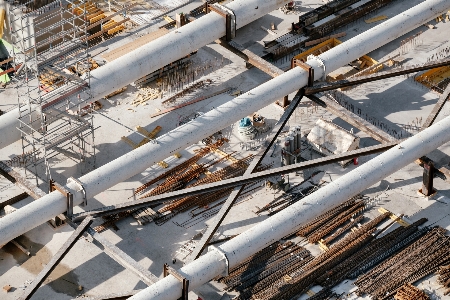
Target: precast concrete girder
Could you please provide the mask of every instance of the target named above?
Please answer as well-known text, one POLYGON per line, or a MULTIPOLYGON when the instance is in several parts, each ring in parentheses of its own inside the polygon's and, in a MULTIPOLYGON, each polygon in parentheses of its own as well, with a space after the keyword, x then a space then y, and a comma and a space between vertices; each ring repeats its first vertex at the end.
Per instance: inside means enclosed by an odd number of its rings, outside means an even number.
MULTIPOLYGON (((174 153, 187 147, 226 127, 244 117, 299 89, 308 84, 308 73, 300 68, 295 68, 210 111, 198 118, 173 130, 150 143, 138 148, 79 178, 80 184, 72 180, 64 187, 73 194, 73 202, 75 206, 82 203, 85 197, 90 198, 139 173, 174 153)), ((307 63, 315 68, 316 79, 321 78, 327 73, 385 44, 430 20, 440 13, 450 9, 450 2, 446 0, 428 0, 393 18, 359 35, 323 54, 317 58, 312 56, 307 63), (333 55, 329 54, 331 50, 333 55)), ((0 245, 1 245, 45 222, 56 215, 63 213, 67 209, 64 197, 58 192, 53 192, 30 204, 0 219, 0 245)), ((411 161, 433 150, 448 140, 448 133, 444 132, 438 141, 432 141, 420 149, 411 161)), ((410 162, 402 159, 403 165, 395 164, 389 170, 397 170, 410 162)), ((449 125, 450 121, 446 119, 446 123, 438 123, 429 129, 443 128, 441 124, 449 125)), ((367 182, 375 182, 379 180, 376 175, 372 179, 366 178, 367 182)), ((384 165, 376 164, 372 168, 383 169, 384 165)), ((318 211, 313 210, 311 216, 315 215, 318 211)), ((256 246, 255 251, 263 247, 256 246)), ((260 1, 264 3, 274 1, 260 1)), ((236 4, 243 1, 235 1, 236 4)))
MULTIPOLYGON (((90 72, 90 95, 82 93, 69 96, 69 100, 74 103, 79 103, 81 98, 81 106, 99 99, 173 62, 226 35, 226 19, 214 11, 200 18, 147 44, 142 46, 127 54, 105 65, 90 72)), ((236 0, 226 5, 228 11, 232 11, 236 20, 236 28, 240 28, 252 22, 289 2, 288 0, 236 0)), ((0 117, 0 131, 2 135, 0 142, 0 149, 20 139, 20 132, 15 127, 19 127, 17 118, 19 113, 17 108, 0 117)), ((34 112, 33 119, 39 118, 39 112, 32 108, 34 112)), ((47 106, 46 111, 52 108, 47 106)))

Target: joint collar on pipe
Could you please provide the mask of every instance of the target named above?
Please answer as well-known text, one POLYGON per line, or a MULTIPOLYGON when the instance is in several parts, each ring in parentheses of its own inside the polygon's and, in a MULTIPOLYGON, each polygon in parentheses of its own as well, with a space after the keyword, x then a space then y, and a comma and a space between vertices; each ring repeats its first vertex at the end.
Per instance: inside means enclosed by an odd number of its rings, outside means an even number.
POLYGON ((67 184, 74 183, 78 188, 77 192, 82 192, 83 196, 83 206, 87 206, 87 198, 86 191, 83 185, 79 180, 72 177, 69 177, 67 180, 67 184))
POLYGON ((310 54, 307 58, 308 62, 310 60, 314 60, 318 62, 319 64, 323 69, 323 75, 321 79, 322 81, 326 81, 326 66, 324 60, 317 56, 310 54))
POLYGON ((218 253, 222 256, 224 261, 225 261, 226 267, 226 269, 224 269, 222 274, 220 275, 225 277, 229 275, 229 261, 225 253, 220 248, 213 246, 209 246, 208 248, 208 252, 214 251, 218 253))
POLYGON ((227 14, 231 16, 231 38, 235 38, 236 36, 237 25, 236 24, 236 16, 234 12, 234 11, 227 7, 218 3, 212 3, 214 4, 209 4, 218 10, 222 12, 226 15, 228 15, 227 14))

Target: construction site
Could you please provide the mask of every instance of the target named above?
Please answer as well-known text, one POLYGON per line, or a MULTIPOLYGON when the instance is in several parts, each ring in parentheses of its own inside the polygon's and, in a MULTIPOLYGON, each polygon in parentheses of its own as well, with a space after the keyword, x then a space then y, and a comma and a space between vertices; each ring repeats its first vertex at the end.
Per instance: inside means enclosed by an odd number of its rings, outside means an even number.
POLYGON ((89 0, 0 0, 0 299, 173 300, 319 300, 326 299, 419 300, 450 299, 450 103, 450 0, 89 0))

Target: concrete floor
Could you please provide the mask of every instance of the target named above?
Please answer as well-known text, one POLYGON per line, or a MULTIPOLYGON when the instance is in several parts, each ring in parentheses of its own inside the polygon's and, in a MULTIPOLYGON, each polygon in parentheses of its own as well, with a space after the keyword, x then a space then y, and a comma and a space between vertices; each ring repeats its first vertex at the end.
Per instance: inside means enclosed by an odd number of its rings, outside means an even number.
MULTIPOLYGON (((120 139, 124 135, 137 142, 142 138, 132 131, 138 125, 150 131, 157 126, 162 126, 161 135, 177 127, 178 120, 197 112, 205 112, 234 98, 229 94, 223 94, 155 118, 148 117, 159 109, 164 109, 161 103, 166 97, 148 102, 145 106, 132 107, 130 103, 136 96, 138 89, 131 85, 125 92, 106 100, 101 100, 103 107, 100 114, 94 114, 94 124, 101 127, 95 132, 97 150, 96 165, 100 166, 132 150, 130 146, 120 139)), ((69 299, 130 291, 147 287, 137 277, 114 261, 94 245, 85 239, 80 239, 32 299, 69 299)), ((418 118, 425 120, 438 98, 437 94, 413 82, 411 78, 398 77, 392 79, 366 84, 342 93, 340 97, 398 132, 402 131, 402 125, 411 123, 418 118)), ((132 217, 118 222, 119 231, 109 230, 101 234, 158 277, 162 277, 163 264, 171 262, 182 245, 211 223, 211 218, 199 222, 188 228, 177 226, 175 222, 180 224, 191 218, 184 212, 162 226, 157 226, 153 223, 141 227, 132 217)), ((384 207, 413 221, 423 217, 429 218, 428 224, 435 224, 450 229, 450 190, 447 183, 440 179, 434 180, 438 193, 435 200, 426 201, 415 193, 421 187, 422 169, 415 164, 411 164, 363 192, 369 197, 376 197, 380 199, 377 206, 366 212, 367 216, 372 218, 378 215, 377 208, 384 207)), ((73 231, 68 225, 55 230, 47 224, 42 224, 18 239, 33 253, 29 258, 9 244, 0 249, 0 286, 10 284, 13 288, 9 294, 2 292, 1 299, 16 299, 24 288, 45 265, 73 231)), ((197 80, 212 79, 215 84, 181 99, 185 101, 228 87, 245 92, 269 80, 269 76, 256 68, 246 69, 242 59, 213 43, 200 49, 194 61, 198 66, 208 60, 224 57, 225 66, 197 80)), ((422 30, 423 44, 403 54, 407 65, 423 63, 433 54, 448 45, 449 23, 431 23, 437 26, 434 30, 422 27, 368 54, 380 62, 399 53, 400 41, 422 30)), ((256 206, 261 207, 274 198, 273 192, 261 188, 250 196, 244 197, 230 212, 218 230, 222 236, 238 234, 268 217, 255 215, 256 206)), ((274 12, 238 30, 236 41, 258 54, 263 54, 262 41, 276 38, 260 27, 269 27, 271 22, 275 22, 280 33, 286 32, 298 15, 285 15, 279 11, 274 12)), ((132 194, 132 190, 166 170, 156 165, 143 172, 90 199, 86 208, 76 207, 75 212, 125 202, 132 194)), ((351 126, 308 101, 303 101, 289 121, 286 129, 301 124, 303 132, 311 129, 318 117, 330 120, 350 131, 351 126)), ((59 154, 52 163, 52 176, 58 183, 65 183, 68 177, 82 175, 80 165, 59 154)), ((164 24, 165 20, 157 20, 151 23, 125 33, 98 46, 107 47, 109 51, 164 24)), ((221 131, 231 140, 222 150, 228 152, 237 151, 235 157, 240 158, 257 152, 242 150, 236 124, 221 131)), ((228 299, 219 284, 212 282, 189 294, 191 299, 197 299, 196 294, 207 300, 228 299)), ((417 0, 399 0, 366 18, 378 15, 393 16, 423 1, 417 0)), ((358 166, 351 165, 344 169, 337 164, 319 168, 327 173, 322 180, 333 180, 358 166)), ((337 31, 347 31, 344 41, 378 24, 367 24, 361 20, 337 31)), ((0 177, 0 202, 21 193, 19 189, 0 177)), ((430 153, 429 157, 441 165, 449 164, 450 146, 445 145, 430 153)), ((4 110, 13 107, 16 102, 13 89, 0 90, 0 109, 4 110)), ((269 124, 274 124, 283 112, 273 104, 257 112, 267 118, 269 124)), ((172 167, 190 157, 202 144, 196 144, 181 152, 182 158, 169 157, 165 161, 172 167)), ((6 160, 21 152, 20 141, 0 151, 0 160, 6 160)), ((434 277, 424 279, 419 286, 439 295, 441 291, 434 277)), ((361 138, 361 148, 379 143, 355 128, 354 132, 361 138)), ((302 13, 324 4, 319 0, 302 1, 302 13)), ((349 293, 354 287, 349 280, 335 288, 336 293, 349 293)), ((275 150, 274 158, 266 157, 264 163, 274 162, 275 167, 280 166, 280 152, 275 150)), ((289 178, 292 183, 302 182, 304 176, 289 173, 289 178)), ((439 118, 450 115, 450 108, 447 103, 439 118)), ((29 198, 14 205, 17 209, 33 200, 29 198)), ((187 11, 198 5, 202 1, 195 1, 182 10, 187 11)), ((359 163, 363 164, 376 155, 372 155, 359 158, 359 163)), ((288 62, 278 61, 277 66, 284 69, 288 68, 288 62)), ((316 245, 307 245, 313 253, 321 252, 316 245)), ((183 263, 178 260, 174 267, 181 267, 183 263)), ((46 191, 46 184, 41 182, 41 188, 46 191)), ((102 221, 97 219, 93 225, 97 225, 102 221)), ((357 299, 353 294, 348 299, 357 299)), ((308 298, 305 294, 300 299, 308 298)))

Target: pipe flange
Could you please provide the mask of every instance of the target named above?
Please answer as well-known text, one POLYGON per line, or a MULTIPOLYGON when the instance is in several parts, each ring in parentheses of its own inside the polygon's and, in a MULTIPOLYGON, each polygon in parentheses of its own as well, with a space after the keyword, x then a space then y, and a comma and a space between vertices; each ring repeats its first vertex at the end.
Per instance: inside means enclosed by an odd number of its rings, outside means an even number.
POLYGON ((307 58, 308 62, 310 60, 314 60, 316 61, 322 66, 323 70, 323 75, 321 79, 322 81, 326 81, 326 66, 324 60, 317 56, 310 54, 307 58))
POLYGON ((208 252, 212 251, 216 251, 218 253, 222 256, 224 261, 225 261, 226 267, 226 268, 221 275, 224 276, 224 277, 229 275, 229 261, 226 255, 220 248, 213 246, 209 246, 208 248, 208 252))
POLYGON ((231 38, 235 38, 236 36, 236 29, 237 31, 236 22, 236 17, 234 11, 227 7, 223 5, 216 3, 214 3, 209 5, 220 11, 225 15, 227 14, 231 16, 231 38))
POLYGON ((67 184, 72 183, 76 184, 77 185, 79 189, 78 188, 77 192, 82 192, 83 196, 83 201, 82 205, 85 206, 87 206, 87 196, 86 191, 83 185, 79 180, 72 177, 69 177, 67 180, 67 184))

